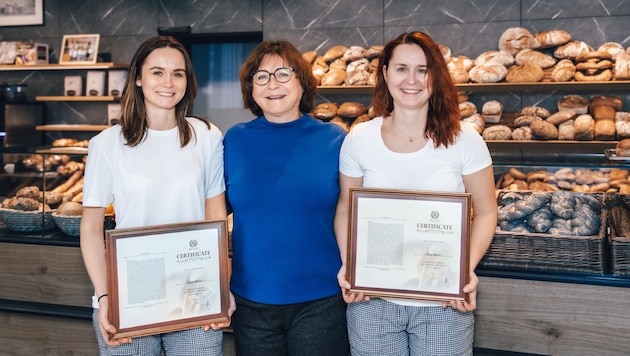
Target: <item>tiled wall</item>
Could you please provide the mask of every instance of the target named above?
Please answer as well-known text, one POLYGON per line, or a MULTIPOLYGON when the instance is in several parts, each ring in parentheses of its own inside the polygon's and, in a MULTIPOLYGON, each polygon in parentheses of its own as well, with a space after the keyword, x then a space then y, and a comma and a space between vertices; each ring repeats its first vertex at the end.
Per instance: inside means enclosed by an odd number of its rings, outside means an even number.
MULTIPOLYGON (((405 31, 418 30, 428 33, 437 41, 450 47, 453 55, 464 55, 474 57, 487 50, 497 49, 499 36, 509 27, 522 26, 534 32, 559 28, 567 30, 574 39, 583 40, 595 47, 607 41, 619 42, 626 47, 630 46, 630 2, 615 0, 477 0, 473 1, 409 0, 215 0, 208 1, 188 0, 121 0, 113 2, 77 0, 45 0, 45 26, 0 27, 0 40, 29 40, 48 43, 51 49, 51 62, 57 61, 63 34, 101 33, 100 52, 111 53, 111 61, 127 63, 137 47, 144 39, 157 33, 158 27, 192 26, 193 33, 262 31, 265 39, 288 39, 303 51, 316 49, 322 53, 328 48, 336 44, 369 46, 383 43, 405 31)), ((42 95, 60 95, 64 73, 20 72, 0 72, 0 82, 24 82, 28 84, 29 96, 42 95)), ((51 109, 49 120, 53 122, 90 122, 102 119, 98 113, 91 114, 91 105, 60 104, 51 109)), ((504 101, 507 109, 514 111, 523 106, 534 104, 552 106, 560 93, 504 93, 498 99, 504 101)), ((473 99, 480 103, 491 96, 481 93, 473 99)))

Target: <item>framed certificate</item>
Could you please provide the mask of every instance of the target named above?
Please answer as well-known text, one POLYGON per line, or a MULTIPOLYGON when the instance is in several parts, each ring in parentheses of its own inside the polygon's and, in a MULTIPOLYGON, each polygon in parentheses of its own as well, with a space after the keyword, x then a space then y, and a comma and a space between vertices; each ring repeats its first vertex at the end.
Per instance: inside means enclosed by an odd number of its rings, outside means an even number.
POLYGON ((225 220, 217 220, 110 230, 106 232, 106 256, 108 275, 109 313, 110 321, 116 328, 116 335, 110 335, 111 339, 148 335, 192 328, 228 320, 228 306, 229 302, 227 224, 225 220))
POLYGON ((469 193, 449 193, 386 189, 352 188, 350 192, 350 218, 348 239, 347 278, 351 285, 350 292, 363 293, 370 296, 443 301, 452 300, 468 300, 463 288, 469 280, 469 249, 471 214, 471 202, 469 193))

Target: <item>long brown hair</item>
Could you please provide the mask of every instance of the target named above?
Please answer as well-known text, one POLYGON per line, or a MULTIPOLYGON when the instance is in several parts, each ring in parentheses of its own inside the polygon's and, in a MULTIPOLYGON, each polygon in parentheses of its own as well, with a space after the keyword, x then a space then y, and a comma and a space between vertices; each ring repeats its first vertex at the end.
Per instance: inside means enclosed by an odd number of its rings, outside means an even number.
MULTIPOLYGON (((129 71, 121 97, 122 110, 120 123, 122 127, 122 132, 127 145, 134 147, 143 141, 146 136, 148 125, 146 110, 142 88, 136 85, 136 81, 141 78, 142 67, 147 57, 156 49, 169 47, 178 50, 183 56, 185 63, 185 69, 187 84, 184 96, 176 106, 176 120, 178 128, 181 147, 186 146, 190 141, 194 133, 192 128, 186 119, 192 109, 198 88, 191 60, 184 46, 172 36, 156 36, 150 38, 141 44, 135 54, 129 66, 129 71)), ((209 126, 207 121, 203 120, 209 126)))
POLYGON ((243 103, 243 107, 250 110, 255 116, 259 116, 263 115, 262 109, 255 101, 252 94, 254 84, 252 79, 254 74, 259 68, 261 63, 265 56, 270 55, 277 55, 285 61, 287 66, 293 68, 293 73, 300 82, 303 92, 299 106, 300 111, 304 113, 310 113, 313 107, 317 84, 312 72, 311 66, 303 57, 299 51, 294 45, 286 41, 279 40, 275 41, 265 41, 261 43, 256 47, 243 64, 240 71, 240 80, 243 103))
POLYGON ((417 31, 409 33, 404 33, 386 44, 379 58, 379 65, 377 71, 376 85, 372 105, 376 116, 386 116, 394 110, 394 103, 385 81, 383 73, 389 65, 390 60, 396 47, 402 44, 414 44, 419 46, 424 52, 427 62, 428 86, 433 90, 430 98, 425 133, 426 137, 432 139, 437 147, 442 145, 447 147, 454 142, 461 129, 457 91, 450 75, 444 58, 437 43, 428 35, 417 31))

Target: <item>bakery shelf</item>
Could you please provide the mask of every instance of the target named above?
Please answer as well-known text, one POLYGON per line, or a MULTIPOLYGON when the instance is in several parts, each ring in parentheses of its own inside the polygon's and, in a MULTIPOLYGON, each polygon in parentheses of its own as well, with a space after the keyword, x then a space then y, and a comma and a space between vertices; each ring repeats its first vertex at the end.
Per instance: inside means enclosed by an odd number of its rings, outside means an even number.
POLYGON ((73 65, 63 64, 65 65, 57 64, 26 65, 0 65, 0 71, 20 71, 43 70, 86 70, 109 69, 127 69, 128 65, 120 63, 106 62, 100 62, 93 64, 77 64, 73 65))
MULTIPOLYGON (((498 92, 521 91, 535 91, 539 92, 562 91, 575 91, 630 90, 630 81, 614 81, 584 82, 555 82, 547 81, 528 83, 510 83, 506 82, 492 83, 470 83, 456 84, 457 91, 474 92, 498 92)), ((362 94, 373 94, 374 86, 366 85, 361 86, 319 86, 317 90, 319 94, 343 94, 347 93, 362 94)))
POLYGON ((49 148, 41 149, 36 150, 36 153, 43 154, 65 154, 69 155, 80 154, 85 154, 89 153, 87 147, 53 147, 49 148))
POLYGON ((68 124, 51 124, 49 125, 40 125, 36 126, 36 131, 96 131, 100 131, 104 130, 110 126, 108 125, 90 125, 68 124))
POLYGON ((72 101, 79 102, 112 102, 121 99, 117 96, 36 96, 36 101, 41 102, 47 101, 48 102, 59 101, 68 102, 72 101))

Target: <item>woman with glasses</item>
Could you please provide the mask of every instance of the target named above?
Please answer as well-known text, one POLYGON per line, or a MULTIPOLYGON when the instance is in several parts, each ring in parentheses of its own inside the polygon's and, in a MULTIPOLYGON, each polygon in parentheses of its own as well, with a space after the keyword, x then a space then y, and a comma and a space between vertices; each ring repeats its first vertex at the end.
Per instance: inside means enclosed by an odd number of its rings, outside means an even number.
POLYGON ((224 139, 226 191, 229 209, 233 212, 231 291, 236 299, 237 310, 232 319, 237 355, 347 355, 348 347, 345 313, 346 307, 336 277, 342 262, 332 226, 339 192, 338 159, 345 132, 337 125, 322 122, 308 115, 313 107, 316 83, 309 64, 292 44, 284 41, 266 41, 256 47, 241 68, 240 77, 244 106, 258 117, 250 122, 235 125, 227 131, 224 139))

